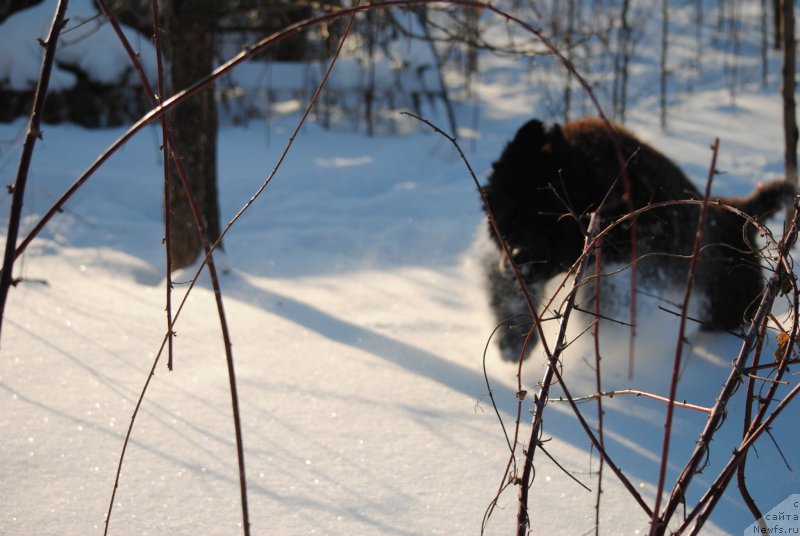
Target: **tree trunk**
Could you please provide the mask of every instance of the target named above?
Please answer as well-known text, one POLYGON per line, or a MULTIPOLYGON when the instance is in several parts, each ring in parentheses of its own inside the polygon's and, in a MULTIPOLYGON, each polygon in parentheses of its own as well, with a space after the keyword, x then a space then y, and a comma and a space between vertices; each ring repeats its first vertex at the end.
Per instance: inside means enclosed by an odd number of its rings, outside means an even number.
MULTIPOLYGON (((219 211, 217 196, 217 113, 213 85, 176 108, 169 118, 178 156, 185 171, 192 195, 202 217, 202 230, 205 234, 205 239, 214 242, 220 235, 219 211)), ((179 91, 208 75, 213 68, 214 32, 220 7, 216 0, 170 0, 165 3, 165 15, 166 52, 169 63, 172 92, 179 91)), ((189 199, 173 163, 170 167, 169 180, 169 191, 171 210, 171 222, 169 232, 171 237, 172 261, 175 268, 186 267, 193 263, 203 247, 193 216, 189 199)))
POLYGON ((761 75, 762 81, 762 87, 766 88, 768 84, 769 51, 768 50, 768 17, 767 0, 761 0, 761 55, 762 71, 761 75))
POLYGON ((667 67, 668 51, 669 11, 669 4, 668 0, 662 0, 662 31, 660 65, 660 125, 662 129, 666 129, 667 119, 667 87, 668 71, 667 67))
POLYGON ((629 0, 622 0, 620 15, 620 26, 617 32, 617 48, 614 60, 614 71, 613 104, 614 116, 620 123, 624 123, 625 121, 629 67, 630 59, 632 55, 631 30, 628 19, 628 15, 630 4, 629 0))
POLYGON ((798 181, 797 156, 798 132, 795 104, 795 92, 796 54, 794 4, 794 0, 782 0, 781 9, 783 53, 782 78, 782 87, 785 151, 785 165, 786 181, 796 185, 798 181))
POLYGON ((698 78, 702 71, 703 36, 704 15, 703 1, 701 0, 696 0, 695 7, 695 67, 698 78))
MULTIPOLYGON (((567 21, 564 44, 566 49, 566 55, 569 62, 574 64, 574 54, 573 45, 575 30, 575 25, 576 11, 575 0, 567 0, 567 21)), ((564 115, 563 120, 565 125, 569 121, 572 104, 572 73, 566 72, 563 96, 564 102, 564 115)))

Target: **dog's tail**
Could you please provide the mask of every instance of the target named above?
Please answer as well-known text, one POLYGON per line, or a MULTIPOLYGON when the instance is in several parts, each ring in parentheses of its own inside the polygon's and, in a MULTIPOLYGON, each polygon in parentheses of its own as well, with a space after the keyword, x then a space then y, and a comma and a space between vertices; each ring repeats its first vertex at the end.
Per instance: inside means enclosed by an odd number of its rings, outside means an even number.
POLYGON ((722 202, 738 208, 749 215, 763 221, 770 218, 778 212, 789 208, 797 192, 795 185, 784 181, 775 181, 765 184, 760 184, 751 193, 746 196, 734 198, 720 198, 722 202))

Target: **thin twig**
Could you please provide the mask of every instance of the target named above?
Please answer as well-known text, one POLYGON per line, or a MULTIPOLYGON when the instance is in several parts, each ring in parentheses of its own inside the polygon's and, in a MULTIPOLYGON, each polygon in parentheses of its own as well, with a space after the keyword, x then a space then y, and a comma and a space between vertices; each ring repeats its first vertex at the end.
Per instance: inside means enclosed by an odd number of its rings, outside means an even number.
MULTIPOLYGON (((596 318, 600 318, 601 293, 600 276, 602 272, 602 243, 598 242, 594 247, 595 269, 593 310, 596 318)), ((600 322, 594 322, 593 332, 595 360, 595 384, 597 392, 602 392, 602 385, 600 339, 600 322)), ((595 502, 595 535, 599 536, 600 526, 600 510, 602 494, 604 459, 602 454, 599 458, 599 465, 597 475, 598 486, 595 502)), ((597 428, 600 447, 605 450, 604 435, 604 413, 602 397, 597 397, 596 401, 597 407, 597 428)))
MULTIPOLYGON (((240 414, 230 333, 226 318, 219 279, 208 242, 203 218, 193 196, 191 187, 179 158, 175 158, 174 143, 169 130, 165 126, 165 118, 161 114, 162 132, 165 136, 165 143, 170 147, 179 177, 186 194, 200 242, 206 252, 208 269, 216 304, 225 351, 230 389, 232 409, 237 450, 243 529, 245 536, 249 535, 250 529, 243 441, 240 414)), ((98 0, 105 15, 112 25, 141 78, 142 84, 149 99, 155 105, 158 101, 145 75, 137 56, 132 50, 119 25, 103 0, 98 0)), ((106 516, 104 533, 107 534, 126 449, 138 409, 138 404, 128 430, 117 468, 114 485, 106 516)), ((174 320, 168 312, 168 324, 167 339, 170 352, 170 362, 172 357, 172 341, 174 333, 174 320)), ((152 370, 141 394, 140 403, 143 398, 153 372, 152 370)), ((171 287, 171 274, 167 281, 167 286, 171 287)), ((170 310, 172 299, 168 300, 170 310)), ((170 234, 167 227, 167 240, 170 234)), ((169 164, 166 159, 165 167, 169 164)))
POLYGON ((661 459, 657 489, 650 529, 650 535, 654 536, 662 531, 661 521, 658 517, 665 485, 671 439, 672 426, 674 407, 681 370, 687 317, 699 254, 701 248, 704 229, 713 179, 716 173, 716 165, 719 148, 719 139, 715 139, 712 149, 712 158, 695 236, 682 306, 671 381, 670 384, 668 404, 665 421, 661 459))
MULTIPOLYGON (((165 233, 164 237, 165 255, 165 303, 167 326, 169 330, 168 349, 168 359, 167 364, 169 371, 173 370, 173 358, 174 332, 171 328, 172 324, 172 291, 173 287, 172 274, 172 241, 171 236, 172 202, 169 185, 169 166, 170 156, 175 154, 171 137, 169 133, 169 127, 166 114, 160 117, 162 136, 162 157, 164 181, 164 225, 165 233)), ((162 54, 160 18, 158 0, 151 0, 154 31, 154 41, 157 63, 157 101, 154 105, 163 102, 165 97, 164 70, 162 54)))
POLYGON ((591 493, 591 489, 579 480, 572 474, 547 451, 544 447, 542 441, 539 441, 537 445, 538 449, 540 450, 568 477, 582 487, 582 488, 591 493))
POLYGON ((491 502, 484 517, 483 532, 500 495, 508 485, 506 477, 510 469, 515 463, 515 453, 518 442, 522 410, 523 397, 521 366, 534 330, 538 330, 546 356, 552 355, 547 345, 541 325, 541 319, 533 303, 518 266, 514 260, 507 242, 501 231, 492 211, 486 194, 463 151, 454 136, 447 133, 430 121, 410 112, 401 112, 425 124, 444 137, 455 147, 466 167, 474 184, 479 192, 488 220, 501 246, 504 256, 512 270, 516 282, 523 299, 533 320, 533 324, 526 337, 521 351, 517 376, 517 388, 518 398, 514 437, 511 443, 511 451, 497 495, 491 502))
MULTIPOLYGON (((548 365, 544 376, 539 385, 539 393, 535 398, 531 430, 525 455, 522 475, 518 486, 519 490, 519 496, 517 522, 517 536, 524 536, 529 526, 528 501, 529 485, 536 446, 540 444, 541 426, 543 422, 543 412, 549 398, 549 390, 562 353, 565 347, 566 332, 574 305, 577 291, 577 284, 581 279, 590 255, 584 255, 582 263, 578 265, 574 273, 573 286, 570 290, 560 322, 560 327, 553 353, 548 356, 548 365)), ((588 252, 599 226, 599 220, 593 212, 588 227, 584 251, 588 252)))
POLYGON ((778 385, 788 367, 787 363, 800 329, 800 311, 797 306, 800 302, 800 290, 797 284, 797 279, 785 257, 790 250, 785 244, 796 241, 798 229, 798 205, 796 200, 794 216, 787 236, 784 240, 780 249, 778 268, 770 282, 776 281, 779 285, 782 281, 788 280, 792 288, 792 327, 786 345, 778 350, 782 352, 775 380, 771 383, 767 394, 763 396, 757 413, 745 434, 742 444, 725 468, 684 524, 688 523, 691 517, 700 511, 692 534, 697 534, 714 508, 731 478, 733 473, 741 464, 745 463, 748 450, 759 436, 764 433, 769 434, 771 423, 797 393, 800 385, 796 386, 767 417, 768 406, 776 399, 778 385))
POLYGON ((42 133, 40 129, 50 78, 54 64, 59 35, 66 23, 65 16, 69 0, 59 0, 50 28, 47 39, 44 43, 45 50, 26 135, 16 177, 12 189, 12 197, 3 262, 3 267, 0 276, 0 327, 1 329, 5 306, 12 281, 13 265, 17 257, 15 253, 22 213, 22 209, 26 185, 36 140, 42 138, 42 133))
POLYGON ((611 458, 601 444, 599 440, 592 431, 579 409, 575 400, 572 396, 562 376, 557 367, 552 367, 557 382, 560 386, 564 393, 564 397, 570 405, 574 413, 590 441, 602 456, 608 466, 648 517, 652 517, 652 511, 631 481, 627 478, 619 467, 611 458))
POLYGON ((514 320, 515 316, 497 325, 488 338, 483 353, 482 364, 484 379, 487 387, 487 391, 494 411, 498 419, 510 452, 513 453, 514 449, 504 423, 495 399, 489 378, 486 363, 488 350, 494 336, 498 330, 514 320))
MULTIPOLYGON (((674 405, 676 407, 692 410, 708 414, 711 414, 711 409, 703 406, 689 403, 685 401, 681 402, 675 400, 671 401, 666 397, 643 391, 632 389, 623 389, 610 391, 600 392, 580 397, 576 397, 572 400, 576 402, 592 400, 599 400, 606 397, 611 398, 615 396, 624 396, 628 395, 638 397, 647 398, 674 405)), ((556 401, 566 401, 560 397, 552 400, 556 401)))
MULTIPOLYGON (((276 174, 286 156, 291 148, 296 137, 314 106, 339 56, 342 47, 348 35, 356 12, 351 10, 351 17, 340 41, 339 47, 331 61, 316 91, 272 172, 256 192, 225 227, 216 241, 211 245, 204 239, 202 243, 206 246, 206 254, 190 283, 173 317, 173 325, 169 327, 170 331, 174 329, 174 325, 177 321, 190 294, 199 278, 200 273, 207 264, 211 275, 214 268, 212 253, 219 245, 224 237, 236 222, 261 194, 276 174)), ((247 520, 246 497, 246 487, 244 479, 244 464, 243 450, 239 447, 241 434, 240 421, 238 417, 238 397, 236 397, 235 384, 232 384, 231 394, 235 409, 234 416, 237 438, 237 451, 239 451, 240 479, 243 501, 243 517, 247 520)), ((141 394, 133 415, 121 456, 117 476, 118 481, 122 462, 135 418, 149 384, 150 379, 161 356, 169 336, 168 332, 162 340, 161 346, 156 356, 150 373, 141 394)), ((228 359, 229 377, 233 378, 233 361, 228 359)), ((245 534, 249 534, 249 521, 244 524, 245 534)), ((204 230, 202 226, 198 225, 199 230, 204 230)))
MULTIPOLYGON (((746 485, 746 464, 747 460, 746 453, 741 464, 737 469, 737 483, 740 494, 745 503, 753 516, 758 521, 760 528, 766 528, 766 525, 762 517, 764 517, 746 485)), ((745 436, 752 423, 752 414, 756 376, 753 374, 747 374, 749 378, 746 395, 744 399, 743 436, 745 436)), ((767 328, 768 319, 766 317, 762 323, 758 343, 753 358, 752 367, 758 366, 760 359, 767 328)))
MULTIPOLYGON (((791 272, 786 272, 786 262, 780 262, 776 271, 768 281, 750 326, 745 334, 740 352, 732 363, 732 370, 719 395, 694 451, 673 488, 672 494, 660 519, 665 527, 684 498, 684 493, 707 453, 712 437, 724 418, 730 398, 740 383, 746 360, 755 347, 761 330, 761 324, 768 315, 784 279, 789 275, 792 281, 791 272)), ((796 241, 798 232, 798 210, 800 201, 796 199, 794 218, 779 247, 779 259, 785 259, 796 241)), ((761 432, 751 431, 729 463, 718 478, 720 485, 725 481, 725 473, 737 467, 744 449, 748 448, 761 432)), ((713 493, 719 489, 712 487, 684 522, 683 527, 687 527, 700 512, 700 506, 706 504, 706 512, 710 513, 710 509, 716 502, 713 493)), ((782 408, 797 394, 798 385, 761 424, 757 430, 772 422, 782 408)), ((797 301, 795 301, 792 340, 796 337, 798 320, 797 301)), ((754 419, 751 429, 758 422, 754 419)), ((791 350, 787 344, 787 353, 791 350)), ((785 367, 786 358, 782 362, 785 367)))

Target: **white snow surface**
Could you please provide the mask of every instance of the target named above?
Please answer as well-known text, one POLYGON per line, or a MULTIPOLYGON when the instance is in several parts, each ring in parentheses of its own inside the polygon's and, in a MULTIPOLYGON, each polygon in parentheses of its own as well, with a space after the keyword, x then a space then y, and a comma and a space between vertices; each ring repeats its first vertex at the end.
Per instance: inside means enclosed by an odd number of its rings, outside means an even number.
MULTIPOLYGON (((477 192, 451 143, 423 128, 409 135, 371 137, 307 123, 273 182, 227 236, 217 260, 232 339, 242 420, 252 534, 477 534, 487 507, 502 483, 509 452, 487 394, 482 368, 483 348, 493 328, 480 263, 486 230, 477 192)), ((127 427, 166 330, 159 129, 152 126, 129 142, 81 189, 17 263, 15 275, 25 279, 13 289, 5 312, 0 350, 0 494, 0 535, 101 534, 127 427)), ((127 447, 110 524, 110 534, 241 534, 239 486, 227 371, 216 311, 207 276, 202 276, 176 326, 174 372, 161 356, 127 447)), ((745 194, 759 181, 776 177, 782 165, 781 109, 775 85, 740 93, 733 105, 726 90, 711 87, 684 97, 671 111, 669 129, 660 131, 654 99, 631 111, 628 126, 680 163, 699 186, 705 179, 715 136, 722 139, 716 193, 745 194)), ((677 319, 643 300, 640 305, 635 378, 627 379, 628 330, 603 322, 604 389, 629 387, 667 395, 675 348, 677 319)), ((233 217, 270 173, 299 116, 292 114, 245 128, 223 127, 219 137, 220 202, 224 220, 233 217)), ((47 125, 35 151, 25 203, 24 234, 59 195, 122 131, 47 125)), ((620 396, 604 402, 607 449, 650 505, 654 500, 666 407, 656 401, 620 396)), ((538 109, 504 58, 495 64, 499 76, 484 78, 476 87, 481 113, 462 142, 471 165, 483 175, 516 129, 538 109)), ((538 451, 530 504, 533 527, 540 534, 585 534, 594 530, 595 498, 538 451)), ((707 407, 713 404, 740 344, 735 336, 692 330, 678 398, 707 407)), ((596 492, 598 458, 566 405, 553 400, 544 414, 545 449, 572 475, 596 492)), ((748 461, 748 487, 765 511, 800 489, 800 476, 786 468, 775 445, 765 437, 748 461)), ((650 521, 606 467, 600 513, 602 534, 645 534, 650 521)), ((485 363, 500 413, 509 430, 516 416, 516 366, 502 361, 491 346, 485 363)), ((685 463, 706 420, 703 413, 678 410, 667 472, 669 486, 685 463)), ((713 447, 708 466, 689 493, 692 502, 727 460, 741 433, 741 404, 734 406, 713 447)), ((563 368, 574 396, 594 393, 593 344, 586 336, 567 351, 563 368)), ((732 483, 703 533, 740 534, 753 520, 732 483)), ((0 125, 0 174, 12 178, 19 158, 24 121, 0 125)), ((798 409, 792 406, 779 420, 772 434, 792 468, 798 467, 798 409)), ((516 489, 505 490, 486 528, 489 535, 515 531, 516 489)), ((539 355, 523 367, 524 387, 532 394, 545 369, 539 355)), ((521 437, 529 435, 531 394, 523 405, 521 437)), ((593 403, 581 406, 592 425, 597 419, 593 403)), ((174 278, 181 283, 193 276, 190 268, 174 278)), ((188 285, 176 284, 175 297, 180 300, 188 285)), ((6 222, 10 199, 0 204, 6 222)))

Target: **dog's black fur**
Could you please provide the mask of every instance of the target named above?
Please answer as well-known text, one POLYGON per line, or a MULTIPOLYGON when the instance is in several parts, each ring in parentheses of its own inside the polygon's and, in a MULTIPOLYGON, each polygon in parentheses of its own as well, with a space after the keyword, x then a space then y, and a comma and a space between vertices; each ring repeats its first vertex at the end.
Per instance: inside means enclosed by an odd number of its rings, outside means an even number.
MULTIPOLYGON (((541 288, 547 279, 568 269, 578 258, 584 246, 584 227, 589 213, 598 210, 605 225, 630 211, 615 150, 606 125, 598 119, 584 119, 547 128, 536 119, 522 126, 494 166, 485 191, 490 208, 519 268, 534 303, 539 305, 541 288)), ((756 245, 757 228, 732 212, 710 204, 703 234, 703 244, 697 267, 695 287, 705 298, 700 320, 708 327, 731 330, 744 323, 764 285, 756 245)), ((685 285, 700 210, 697 204, 652 209, 636 218, 639 281, 645 286, 654 281, 656 286, 685 285)), ((697 189, 672 161, 619 126, 613 127, 627 165, 632 209, 663 201, 702 198, 697 189)), ((499 242, 492 232, 497 249, 488 273, 492 307, 499 323, 528 314, 508 262, 504 260, 499 242)), ((762 221, 790 202, 795 189, 783 182, 772 182, 741 198, 714 198, 762 221)), ((630 225, 620 225, 603 240, 602 264, 631 262, 630 225)), ((530 321, 507 322, 498 332, 501 351, 505 359, 519 359, 527 329, 514 329, 514 324, 530 327, 530 321)))

